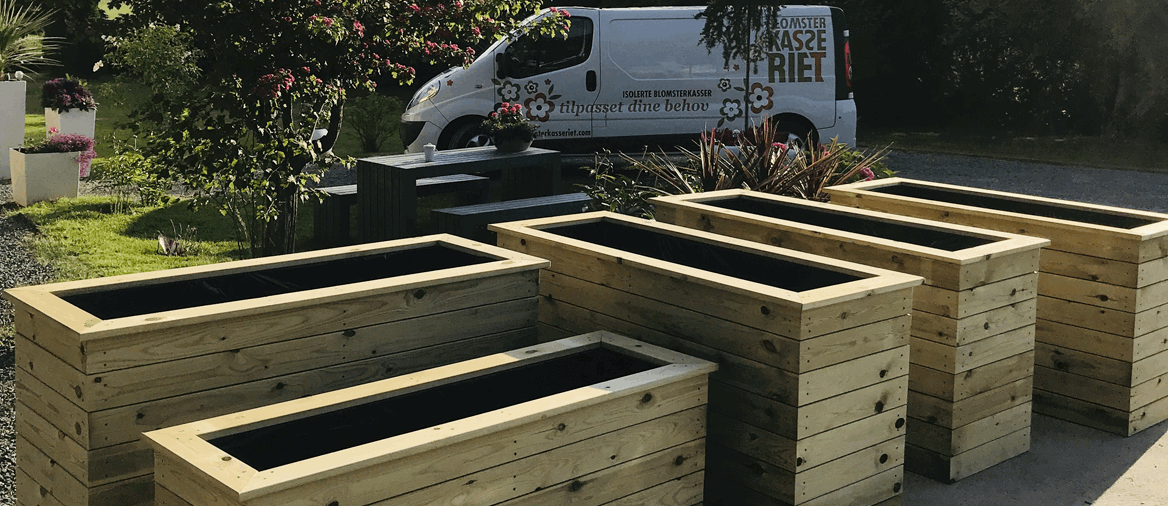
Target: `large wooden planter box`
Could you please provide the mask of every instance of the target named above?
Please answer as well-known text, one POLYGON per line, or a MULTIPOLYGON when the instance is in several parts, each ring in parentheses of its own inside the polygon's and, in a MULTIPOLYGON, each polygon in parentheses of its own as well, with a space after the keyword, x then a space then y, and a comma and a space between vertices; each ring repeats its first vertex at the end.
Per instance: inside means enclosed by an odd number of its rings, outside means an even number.
POLYGON ((146 433, 155 450, 157 494, 169 504, 275 506, 457 504, 461 505, 662 504, 692 505, 701 504, 705 456, 707 377, 716 364, 605 332, 596 332, 292 401, 146 433))
POLYGON ((653 198, 657 219, 665 222, 925 277, 924 285, 914 290, 909 382, 906 469, 947 482, 956 481, 1028 450, 1033 372, 1036 285, 1040 248, 1050 243, 1046 240, 742 190, 727 191, 653 198))
POLYGON ((149 504, 153 495, 152 454, 140 433, 534 344, 536 340, 538 269, 547 262, 452 236, 442 235, 269 258, 7 290, 5 297, 14 303, 16 313, 18 486, 21 504, 118 505, 149 504))
POLYGON ((1132 435, 1168 418, 1168 215, 1104 206, 903 179, 890 179, 829 188, 833 203, 1041 237, 1052 241, 1041 254, 1036 334, 1035 411, 1123 435, 1132 435))
POLYGON ((903 472, 904 433, 912 291, 922 278, 659 223, 604 212, 492 225, 501 246, 543 256, 553 263, 541 275, 540 322, 568 334, 603 328, 719 363, 710 383, 710 441, 705 505, 737 506, 749 493, 787 504, 835 504, 870 505, 899 494, 903 472))

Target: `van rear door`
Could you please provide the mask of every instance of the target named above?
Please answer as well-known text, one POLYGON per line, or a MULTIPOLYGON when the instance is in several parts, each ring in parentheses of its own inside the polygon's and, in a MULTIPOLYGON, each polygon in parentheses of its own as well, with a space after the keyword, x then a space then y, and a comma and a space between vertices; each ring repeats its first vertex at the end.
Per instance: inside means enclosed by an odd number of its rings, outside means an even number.
POLYGON ((570 26, 567 36, 549 36, 531 32, 517 39, 505 48, 496 64, 496 76, 505 76, 494 80, 497 102, 522 103, 527 118, 537 124, 536 139, 550 141, 591 136, 591 110, 598 93, 599 54, 596 17, 596 11, 588 9, 571 9, 570 26))

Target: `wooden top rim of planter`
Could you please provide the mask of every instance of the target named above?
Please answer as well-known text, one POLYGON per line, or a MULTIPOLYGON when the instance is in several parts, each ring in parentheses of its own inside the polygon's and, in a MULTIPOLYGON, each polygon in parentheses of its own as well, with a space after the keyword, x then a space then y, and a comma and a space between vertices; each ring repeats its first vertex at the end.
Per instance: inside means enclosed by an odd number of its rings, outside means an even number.
POLYGON ((540 269, 549 265, 548 261, 513 251, 447 234, 427 236, 313 251, 301 253, 91 279, 6 289, 0 295, 15 304, 22 304, 54 316, 61 324, 81 336, 82 342, 133 332, 156 330, 225 318, 247 316, 275 310, 284 310, 349 298, 356 294, 367 296, 406 290, 433 285, 435 272, 448 282, 540 269), (428 247, 439 245, 477 256, 490 257, 497 260, 479 264, 263 297, 103 320, 66 301, 61 297, 89 292, 117 285, 129 287, 195 279, 216 275, 252 272, 263 269, 309 264, 323 259, 336 260, 380 253, 428 247))
POLYGON ((952 262, 962 265, 974 264, 992 258, 1048 246, 1051 240, 955 224, 944 224, 930 220, 842 206, 742 189, 733 189, 691 194, 656 197, 653 201, 683 205, 733 216, 744 221, 765 225, 777 225, 807 230, 848 242, 875 244, 890 251, 898 251, 929 259, 952 262), (967 236, 994 241, 985 245, 951 251, 924 246, 826 227, 712 206, 708 202, 737 198, 741 197, 808 208, 840 216, 853 216, 864 219, 967 236))
POLYGON ((596 404, 623 394, 712 373, 717 370, 717 364, 604 331, 590 333, 348 388, 150 432, 142 434, 154 449, 195 464, 208 476, 244 501, 284 490, 306 483, 381 464, 519 425, 553 417, 568 411, 596 404), (407 394, 451 382, 473 378, 598 347, 602 347, 660 365, 656 368, 602 383, 569 391, 285 465, 259 472, 211 444, 212 439, 407 394))
POLYGON ((557 243, 574 250, 676 278, 684 278, 688 281, 763 299, 780 306, 804 309, 810 309, 920 285, 924 282, 921 277, 754 242, 664 223, 636 218, 605 211, 488 225, 489 230, 545 243, 557 243), (733 249, 827 270, 844 273, 861 279, 831 286, 798 292, 732 277, 566 237, 542 230, 570 223, 587 223, 604 220, 620 222, 636 227, 651 229, 733 249))
POLYGON ((889 178, 825 188, 828 193, 847 193, 853 195, 884 195, 873 190, 890 186, 903 185, 937 189, 972 195, 1049 205, 1055 207, 1096 212, 1102 214, 1134 219, 1153 220, 1157 222, 1133 228, 1123 228, 994 209, 958 204, 947 203, 931 200, 897 195, 896 198, 914 202, 924 207, 940 209, 953 208, 980 213, 1002 215, 1064 229, 1086 229, 1106 231, 1113 234, 1128 236, 1141 240, 1147 240, 1168 235, 1168 214, 1029 195, 903 178, 889 178))

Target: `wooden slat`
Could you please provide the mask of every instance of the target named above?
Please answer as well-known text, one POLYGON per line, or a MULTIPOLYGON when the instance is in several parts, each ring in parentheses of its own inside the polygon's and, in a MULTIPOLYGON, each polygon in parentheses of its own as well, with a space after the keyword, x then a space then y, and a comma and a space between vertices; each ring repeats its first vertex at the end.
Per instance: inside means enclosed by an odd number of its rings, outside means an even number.
POLYGON ((16 502, 20 506, 63 506, 61 502, 51 495, 49 489, 44 487, 37 483, 25 472, 21 469, 17 467, 15 475, 15 481, 14 495, 16 502))
POLYGON ((1004 386, 955 402, 946 401, 910 391, 908 397, 908 416, 944 427, 958 428, 1004 410, 1030 401, 1032 397, 1032 387, 1036 379, 1025 378, 1004 386))
MULTIPOLYGON (((902 465, 852 484, 830 493, 800 504, 799 506, 838 506, 844 504, 851 506, 903 506, 901 493, 903 486, 904 471, 902 465)), ((729 479, 707 471, 706 504, 713 506, 790 506, 791 503, 779 500, 741 486, 729 479)))
POLYGON ((1071 397, 1123 411, 1135 411, 1148 404, 1168 396, 1168 371, 1133 387, 1124 386, 1097 379, 1036 365, 1035 372, 1035 387, 1044 390, 1056 392, 1071 397))
MULTIPOLYGON (((563 274, 545 272, 541 279, 541 320, 549 323, 560 302, 591 310, 613 318, 656 330, 709 347, 794 372, 808 371, 849 361, 905 343, 905 319, 884 320, 824 335, 810 340, 798 341, 744 326, 735 321, 714 318, 700 312, 632 294, 563 274)), ((580 312, 565 308, 571 314, 570 318, 583 318, 580 312)), ((590 319, 590 323, 604 325, 613 322, 590 319)))
POLYGON ((793 504, 801 504, 864 479, 903 465, 904 437, 900 436, 803 472, 793 473, 740 453, 712 444, 708 447, 709 469, 718 469, 719 476, 751 489, 793 504))
POLYGON ((1035 297, 1037 293, 1037 274, 1032 273, 957 292, 925 285, 916 288, 914 292, 913 309, 956 319, 962 319, 970 316, 1024 301, 1035 297))
POLYGON ((156 485, 155 494, 154 506, 194 506, 161 485, 156 485))
MULTIPOLYGON (((1024 403, 955 429, 951 429, 929 423, 913 418, 908 419, 907 443, 945 457, 952 457, 1015 432, 1031 427, 1032 403, 1024 403)), ((911 471, 929 475, 914 468, 910 458, 906 466, 911 471)))
POLYGON ((911 339, 911 359, 913 363, 952 374, 957 374, 1033 350, 1035 346, 1033 326, 1026 326, 962 346, 954 347, 915 337, 911 339))
POLYGON ((43 451, 55 462, 76 478, 90 487, 97 486, 148 474, 153 463, 153 453, 148 444, 140 441, 88 451, 19 400, 16 404, 17 414, 15 426, 18 434, 43 451))
POLYGON ((701 506, 704 495, 705 471, 700 471, 646 489, 605 504, 602 506, 701 506))
MULTIPOLYGON (((476 466, 466 465, 465 471, 478 470, 464 475, 450 473, 454 479, 422 488, 409 481, 401 482, 381 480, 383 495, 393 497, 374 503, 380 506, 436 506, 444 504, 456 497, 467 504, 494 504, 506 501, 593 473, 629 462, 642 456, 704 438, 706 419, 703 406, 617 430, 583 441, 557 447, 541 453, 482 470, 476 466)), ((614 484, 619 497, 639 491, 646 487, 630 481, 614 484)))
MULTIPOLYGON (((603 434, 624 426, 701 406, 706 400, 706 376, 662 367, 622 382, 612 382, 611 390, 579 389, 443 425, 439 432, 421 431, 410 437, 393 438, 282 466, 246 480, 235 494, 248 504, 326 504, 334 500, 347 504, 366 504, 384 496, 384 483, 408 483, 415 487, 426 487, 465 474, 466 469, 484 469, 603 434), (344 490, 316 487, 321 480, 339 480, 347 483, 344 490)), ((364 398, 394 386, 417 389, 421 379, 425 384, 467 376, 457 372, 476 365, 467 362, 427 371, 426 375, 361 387, 295 403, 286 403, 173 429, 212 430, 214 434, 224 433, 225 424, 252 424, 275 417, 306 416, 314 412, 305 405, 342 401, 336 396, 360 396, 364 398)), ((495 363, 507 368, 523 362, 502 354, 477 360, 478 364, 495 363)), ((186 452, 182 437, 166 436, 161 443, 170 451, 186 452)), ((169 483, 160 479, 160 483, 180 493, 169 483)), ((230 463, 216 462, 217 466, 230 467, 230 463)))
POLYGON ((941 223, 897 215, 845 207, 745 190, 725 190, 654 198, 656 220, 749 240, 922 276, 926 284, 952 290, 962 290, 1037 271, 1039 247, 1049 244, 1047 240, 941 223), (878 235, 845 231, 835 227, 814 225, 799 221, 732 210, 719 204, 719 201, 748 199, 761 205, 772 203, 779 209, 795 207, 822 216, 827 220, 890 224, 894 226, 937 231, 989 240, 990 244, 954 251, 948 251, 885 238, 878 235))
POLYGON ((18 434, 16 458, 17 467, 42 488, 38 496, 51 495, 63 504, 85 506, 147 506, 152 502, 153 482, 151 476, 142 476, 91 488, 87 487, 39 449, 18 434))
POLYGON ((1026 300, 960 319, 955 319, 922 311, 914 311, 912 318, 912 336, 951 346, 961 346, 1011 330, 1034 324, 1037 302, 1035 298, 1026 300))
POLYGON ((1168 280, 1168 257, 1150 260, 1139 264, 1101 258, 1087 254, 1081 254, 1045 249, 1042 254, 1040 265, 1040 271, 1062 276, 1093 281, 1130 288, 1138 288, 1168 280))
POLYGON ((17 352, 22 364, 36 364, 36 374, 41 378, 54 378, 53 385, 59 392, 88 411, 113 408, 198 391, 207 390, 349 362, 358 357, 369 358, 385 356, 413 349, 535 326, 537 297, 520 299, 371 326, 166 362, 90 375, 84 375, 30 342, 18 340, 17 352), (431 332, 438 325, 444 330, 440 333, 431 332))
POLYGON ((1168 280, 1138 288, 1130 288, 1047 273, 1040 273, 1039 282, 1039 292, 1046 296, 1131 313, 1136 313, 1168 303, 1168 280))
POLYGON ((1134 263, 1138 263, 1164 257, 1168 248, 1163 244, 1168 238, 1168 215, 1127 209, 923 181, 892 178, 868 183, 857 183, 827 188, 833 203, 991 229, 1046 238, 1053 241, 1049 249, 1083 254, 1134 263), (1045 217, 1035 215, 1002 211, 868 191, 869 189, 900 184, 909 184, 968 194, 972 194, 1086 210, 1112 215, 1151 219, 1159 222, 1131 229, 1124 229, 1045 217))
POLYGON ((619 499, 625 494, 624 487, 631 483, 659 484, 674 480, 703 469, 706 460, 705 441, 700 440, 653 454, 563 483, 499 504, 499 506, 545 506, 555 504, 579 504, 583 506, 599 505, 619 499))
POLYGON ((659 300, 668 300, 691 309, 797 340, 806 339, 907 313, 907 307, 900 303, 908 288, 920 283, 921 278, 703 232, 606 213, 590 213, 580 215, 492 225, 502 246, 553 261, 551 270, 659 300), (732 249, 850 274, 864 279, 799 293, 680 265, 543 232, 535 227, 568 222, 585 223, 599 220, 620 222, 622 226, 650 229, 732 249))
POLYGON ((42 382, 22 367, 17 366, 15 370, 16 382, 16 399, 50 422, 63 433, 76 441, 84 448, 88 449, 97 448, 91 444, 91 427, 89 414, 42 382))
POLYGON ((1027 352, 957 374, 952 374, 918 365, 910 365, 909 386, 910 390, 950 402, 956 402, 1003 386, 1033 376, 1035 357, 1034 351, 1027 352))
MULTIPOLYGON (((903 375, 907 372, 903 357, 891 350, 877 353, 799 375, 784 371, 752 359, 721 351, 689 340, 659 331, 582 308, 559 299, 544 305, 542 318, 570 331, 584 332, 594 328, 603 328, 718 363, 719 369, 711 378, 790 405, 804 404, 862 387, 880 380, 882 372, 887 377, 903 375)), ((556 293, 583 295, 584 300, 604 300, 607 310, 637 307, 636 302, 649 302, 644 310, 634 311, 635 315, 652 317, 657 304, 637 298, 627 301, 620 297, 593 298, 587 290, 556 293)), ((687 327, 700 331, 699 338, 711 330, 707 327, 687 327)), ((817 341, 829 337, 825 336, 804 343, 817 341)), ((893 349, 903 350, 904 345, 893 349)), ((866 347, 856 346, 861 350, 866 347)))
POLYGON ((710 410, 764 429, 786 438, 800 440, 904 406, 907 399, 907 379, 906 375, 798 409, 716 381, 710 381, 710 410))
POLYGON ((1108 407, 1037 388, 1034 392, 1035 399, 1034 406, 1035 412, 1095 428, 1124 436, 1130 436, 1168 419, 1168 397, 1160 399, 1131 412, 1108 407))
MULTIPOLYGON (((1097 379, 1122 386, 1134 386, 1133 379, 1133 366, 1131 362, 1112 359, 1046 343, 1037 343, 1035 361, 1036 365, 1077 375, 1097 379)), ((1055 385, 1047 385, 1042 387, 1048 389, 1055 385)))
POLYGON ((1168 303, 1136 314, 1042 296, 1038 297, 1037 317, 1041 320, 1050 320, 1130 338, 1138 337, 1168 327, 1168 303))
POLYGON ((792 472, 801 472, 834 460, 858 450, 905 434, 906 406, 901 406, 801 440, 790 439, 715 412, 710 413, 709 442, 752 457, 792 472))
POLYGON ((946 483, 952 483, 970 476, 1028 451, 1030 447, 1031 429, 1027 427, 1013 433, 982 445, 950 458, 910 444, 906 446, 906 470, 946 483))
POLYGON ((228 351, 302 337, 363 327, 448 311, 474 307, 492 302, 526 298, 536 295, 538 279, 535 270, 489 277, 477 276, 471 279, 434 286, 410 286, 406 289, 386 294, 332 302, 322 300, 313 305, 258 315, 210 317, 215 324, 197 324, 175 328, 160 327, 154 331, 145 330, 127 335, 86 341, 87 361, 84 371, 95 373, 218 352, 228 351))
POLYGON ((101 447, 137 440, 140 433, 211 417, 373 381, 533 344, 536 332, 533 328, 525 329, 405 352, 389 356, 359 361, 252 382, 96 412, 91 417, 91 445, 101 447))

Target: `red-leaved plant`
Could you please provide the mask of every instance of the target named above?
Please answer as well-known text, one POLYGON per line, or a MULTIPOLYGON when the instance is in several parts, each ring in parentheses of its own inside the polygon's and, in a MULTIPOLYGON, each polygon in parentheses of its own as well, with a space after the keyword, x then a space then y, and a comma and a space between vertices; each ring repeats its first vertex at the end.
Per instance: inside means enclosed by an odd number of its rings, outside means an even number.
POLYGON ((69 77, 48 80, 42 85, 41 107, 52 109, 59 113, 64 113, 75 108, 86 111, 94 110, 98 104, 84 82, 69 77))
POLYGON ((51 130, 52 135, 49 139, 37 144, 16 148, 21 152, 27 154, 72 152, 79 152, 78 159, 80 166, 79 177, 88 177, 91 162, 96 156, 94 149, 94 139, 80 134, 63 134, 55 133, 55 128, 51 130))

